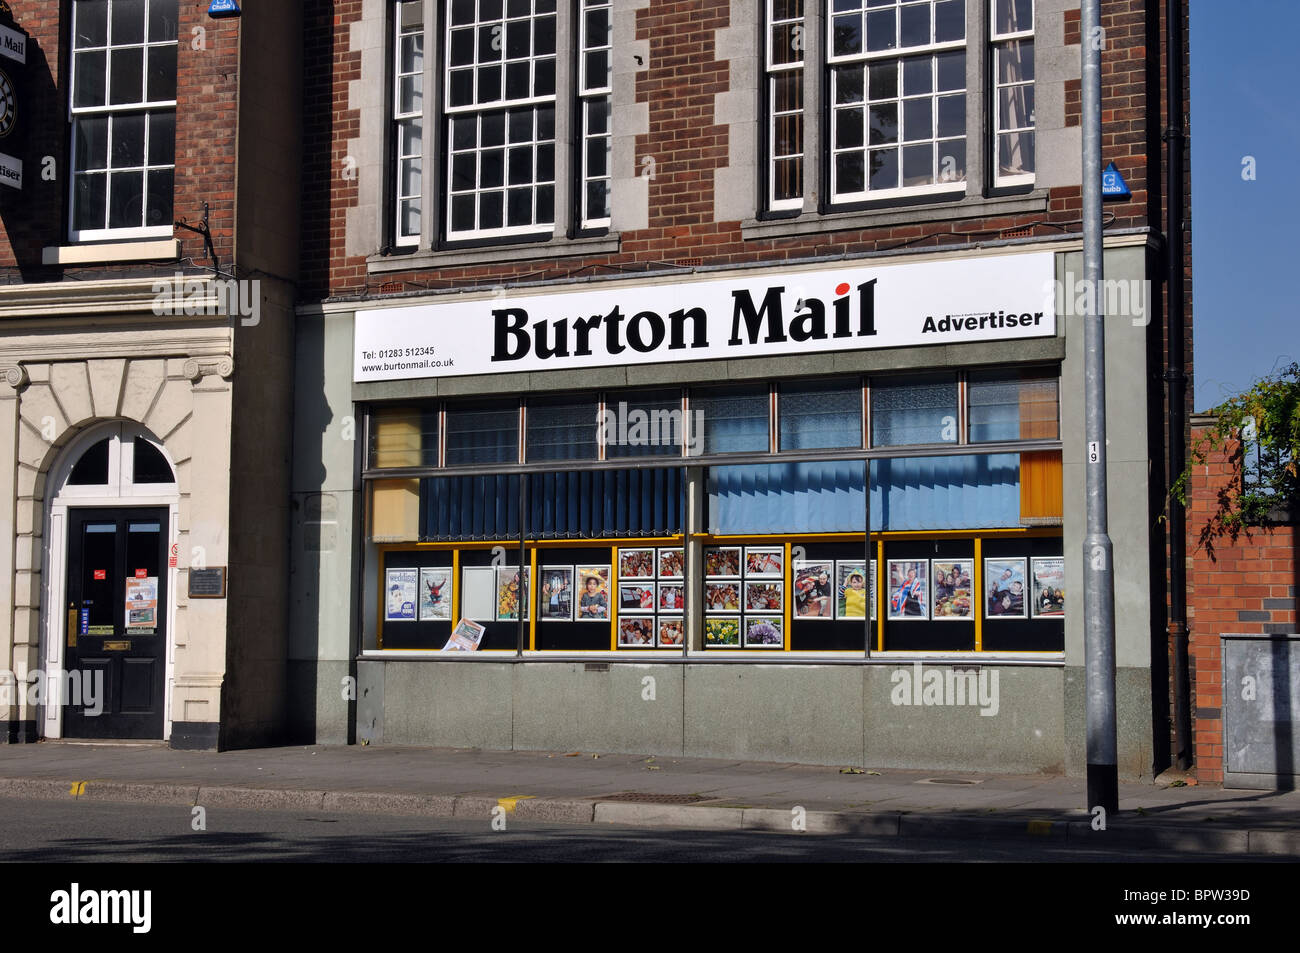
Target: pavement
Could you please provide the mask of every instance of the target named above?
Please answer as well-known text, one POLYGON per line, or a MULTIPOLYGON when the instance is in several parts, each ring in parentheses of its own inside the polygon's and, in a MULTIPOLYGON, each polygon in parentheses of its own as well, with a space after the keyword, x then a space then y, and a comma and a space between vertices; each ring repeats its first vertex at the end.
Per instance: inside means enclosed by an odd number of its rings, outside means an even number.
POLYGON ((1045 838, 1097 847, 1300 856, 1300 792, 1230 790, 1167 773, 1152 783, 1120 783, 1119 813, 1102 819, 1086 811, 1084 778, 844 768, 782 763, 660 757, 596 752, 539 752, 380 746, 300 746, 223 752, 175 751, 160 743, 103 743, 44 741, 37 744, 0 746, 0 796, 343 813, 491 819, 504 814, 530 820, 709 830, 752 830, 909 837, 930 836, 959 840, 1045 838))

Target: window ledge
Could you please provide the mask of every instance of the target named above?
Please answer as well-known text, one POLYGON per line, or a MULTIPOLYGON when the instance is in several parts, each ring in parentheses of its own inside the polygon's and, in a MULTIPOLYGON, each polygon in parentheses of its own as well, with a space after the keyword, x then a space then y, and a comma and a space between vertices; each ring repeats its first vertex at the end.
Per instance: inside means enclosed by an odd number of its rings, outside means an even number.
POLYGON ((42 264, 47 265, 67 265, 143 261, 163 259, 178 259, 180 255, 180 241, 173 238, 166 239, 45 247, 42 252, 42 264))
POLYGON ((618 252, 621 244, 619 234, 580 238, 554 238, 545 242, 512 244, 418 252, 409 254, 372 255, 367 258, 368 272, 381 274, 443 267, 508 261, 533 260, 618 252))
POLYGON ((767 221, 747 220, 742 223, 742 236, 748 240, 767 239, 844 230, 857 230, 902 225, 1040 212, 1048 209, 1048 194, 1045 189, 1025 195, 995 198, 967 197, 957 202, 943 204, 892 208, 877 210, 821 214, 805 212, 798 217, 767 221))

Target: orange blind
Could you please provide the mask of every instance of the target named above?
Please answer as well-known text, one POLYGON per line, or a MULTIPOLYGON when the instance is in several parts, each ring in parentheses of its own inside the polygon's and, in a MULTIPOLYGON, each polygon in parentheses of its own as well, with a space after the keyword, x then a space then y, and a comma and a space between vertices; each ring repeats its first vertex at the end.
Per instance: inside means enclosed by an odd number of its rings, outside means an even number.
POLYGON ((1063 518, 1062 457, 1060 451, 1022 452, 1020 457, 1021 521, 1057 521, 1063 518))

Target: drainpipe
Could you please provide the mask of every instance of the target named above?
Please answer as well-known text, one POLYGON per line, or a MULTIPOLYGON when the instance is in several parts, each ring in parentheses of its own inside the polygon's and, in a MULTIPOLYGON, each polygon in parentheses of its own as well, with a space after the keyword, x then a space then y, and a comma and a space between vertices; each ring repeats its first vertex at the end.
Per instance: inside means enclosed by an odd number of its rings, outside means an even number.
MULTIPOLYGON (((1185 434, 1184 277, 1184 198, 1183 21, 1181 0, 1166 0, 1166 57, 1167 125, 1163 135, 1167 150, 1167 225, 1165 237, 1167 256, 1167 363, 1165 374, 1168 391, 1169 474, 1172 481, 1184 470, 1186 458, 1185 434)), ((1171 498, 1169 521, 1170 584, 1170 610, 1168 633, 1174 647, 1174 702, 1175 764, 1182 771, 1192 765, 1190 694, 1186 608, 1185 518, 1184 508, 1171 498)))

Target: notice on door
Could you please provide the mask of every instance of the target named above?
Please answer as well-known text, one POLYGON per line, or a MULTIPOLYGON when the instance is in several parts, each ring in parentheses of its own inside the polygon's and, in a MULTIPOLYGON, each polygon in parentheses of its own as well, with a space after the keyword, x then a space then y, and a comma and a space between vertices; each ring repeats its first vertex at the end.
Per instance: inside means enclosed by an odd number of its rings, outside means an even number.
POLYGON ((126 613, 126 628, 132 635, 153 635, 157 626, 158 596, 158 577, 154 576, 126 579, 125 607, 126 613))

